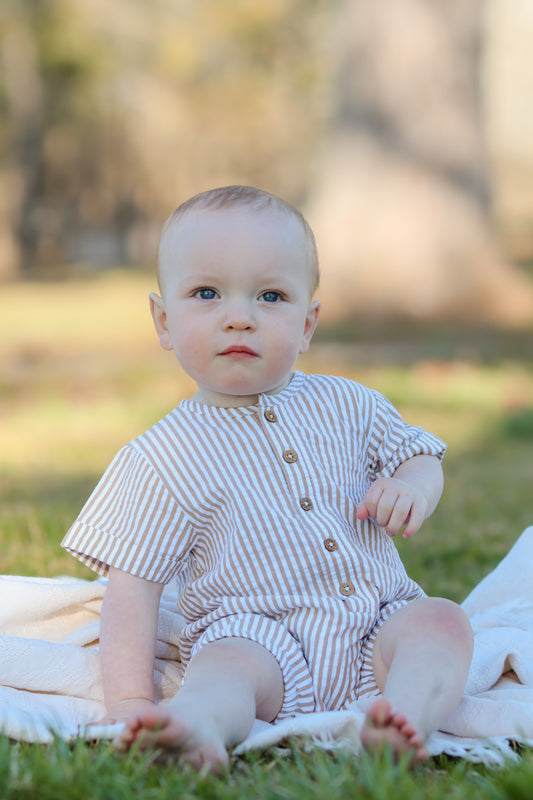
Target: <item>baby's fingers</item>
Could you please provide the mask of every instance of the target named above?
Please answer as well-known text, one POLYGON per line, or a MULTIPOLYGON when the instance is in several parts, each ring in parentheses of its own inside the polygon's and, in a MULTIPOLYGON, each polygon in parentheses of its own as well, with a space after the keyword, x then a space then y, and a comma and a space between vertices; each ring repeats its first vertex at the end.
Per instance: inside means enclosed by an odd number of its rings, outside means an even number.
POLYGON ((415 534, 421 527, 425 519, 425 514, 422 508, 418 504, 413 504, 410 511, 408 520, 402 535, 403 538, 409 538, 415 534))
POLYGON ((366 493, 358 507, 356 516, 360 520, 365 520, 370 517, 391 536, 395 536, 404 526, 403 537, 408 538, 415 534, 421 526, 426 516, 427 504, 424 497, 410 486, 395 478, 378 479, 366 493))
POLYGON ((371 517, 380 527, 384 527, 390 535, 395 535, 407 520, 411 505, 411 498, 399 496, 396 482, 385 479, 374 483, 361 502, 357 510, 357 517, 360 521, 371 517))
POLYGON ((377 512, 376 520, 379 525, 385 528, 388 534, 392 536, 396 535, 404 525, 410 521, 410 517, 412 506, 412 501, 410 497, 406 496, 388 496, 385 492, 382 496, 377 512))

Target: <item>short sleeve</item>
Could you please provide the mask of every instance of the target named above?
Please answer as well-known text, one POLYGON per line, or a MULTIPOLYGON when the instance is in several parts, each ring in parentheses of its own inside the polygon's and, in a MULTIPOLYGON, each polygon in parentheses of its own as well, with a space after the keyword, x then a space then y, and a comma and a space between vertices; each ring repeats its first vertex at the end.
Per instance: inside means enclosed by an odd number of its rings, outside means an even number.
POLYGON ((160 583, 167 583, 179 570, 187 545, 187 522, 182 512, 148 459, 132 445, 128 445, 118 453, 106 471, 75 522, 60 544, 70 553, 96 572, 105 576, 112 566, 138 577, 160 583))
POLYGON ((371 481, 383 477, 391 477, 399 466, 404 462, 417 455, 432 455, 442 459, 447 448, 446 444, 437 436, 424 430, 419 426, 413 426, 406 423, 392 404, 381 394, 375 392, 375 412, 368 450, 369 461, 368 466, 371 481))

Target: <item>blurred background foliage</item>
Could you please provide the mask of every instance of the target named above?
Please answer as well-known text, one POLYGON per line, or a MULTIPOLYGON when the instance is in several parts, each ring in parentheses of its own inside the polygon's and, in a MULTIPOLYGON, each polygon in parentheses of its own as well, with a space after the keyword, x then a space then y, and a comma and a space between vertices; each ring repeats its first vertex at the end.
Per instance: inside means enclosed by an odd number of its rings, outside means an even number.
POLYGON ((530 0, 402 0, 377 4, 371 0, 194 0, 3 0, 0 10, 0 277, 70 276, 82 268, 153 264, 161 223, 179 202, 199 190, 226 183, 251 183, 284 196, 303 208, 316 230, 324 273, 325 319, 353 319, 354 311, 382 319, 390 315, 420 319, 472 319, 507 325, 531 325, 533 310, 530 263, 533 259, 533 92, 530 81, 533 10, 530 0))
POLYGON ((5 0, 0 13, 2 36, 1 129, 4 247, 4 272, 11 255, 11 271, 43 273, 72 262, 151 263, 161 222, 180 201, 199 190, 225 182, 252 182, 301 200, 306 188, 305 170, 320 135, 327 69, 320 37, 328 2, 231 0, 228 4, 213 0, 153 0, 118 0, 111 4, 97 0, 5 0))

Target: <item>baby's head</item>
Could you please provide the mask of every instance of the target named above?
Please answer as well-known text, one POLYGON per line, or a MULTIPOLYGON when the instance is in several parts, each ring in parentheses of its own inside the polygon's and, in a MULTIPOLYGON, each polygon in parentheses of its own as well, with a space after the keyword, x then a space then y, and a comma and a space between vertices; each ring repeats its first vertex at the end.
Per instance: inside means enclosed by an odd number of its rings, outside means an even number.
POLYGON ((318 320, 320 303, 312 298, 318 283, 318 262, 314 237, 305 219, 292 205, 272 195, 251 187, 231 186, 205 192, 195 196, 179 207, 165 224, 159 249, 159 281, 161 296, 152 293, 150 299, 153 318, 162 348, 173 350, 182 367, 199 386, 196 399, 211 405, 250 405, 261 393, 277 393, 288 384, 298 354, 306 352, 318 320))
POLYGON ((309 296, 313 296, 319 285, 319 263, 314 235, 307 221, 298 209, 283 199, 254 187, 239 185, 232 185, 205 191, 195 195, 180 205, 167 220, 163 228, 159 245, 158 278, 160 288, 163 292, 165 281, 165 275, 175 263, 174 254, 175 237, 179 235, 179 224, 189 213, 207 211, 213 212, 231 209, 241 209, 255 213, 272 212, 291 217, 301 230, 302 236, 302 246, 308 267, 309 283, 309 296))

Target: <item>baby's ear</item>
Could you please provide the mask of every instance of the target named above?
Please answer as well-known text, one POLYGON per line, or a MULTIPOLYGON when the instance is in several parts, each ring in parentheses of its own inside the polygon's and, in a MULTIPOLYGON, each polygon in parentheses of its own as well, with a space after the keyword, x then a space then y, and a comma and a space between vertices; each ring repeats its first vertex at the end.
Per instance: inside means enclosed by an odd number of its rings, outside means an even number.
POLYGON ((160 296, 153 292, 149 295, 150 309, 154 324, 159 340, 161 347, 166 350, 173 350, 172 345, 167 324, 167 317, 163 300, 160 296))
POLYGON ((317 326, 321 307, 320 301, 317 300, 310 303, 305 322, 303 335, 299 353, 302 354, 308 351, 312 337, 317 326))

